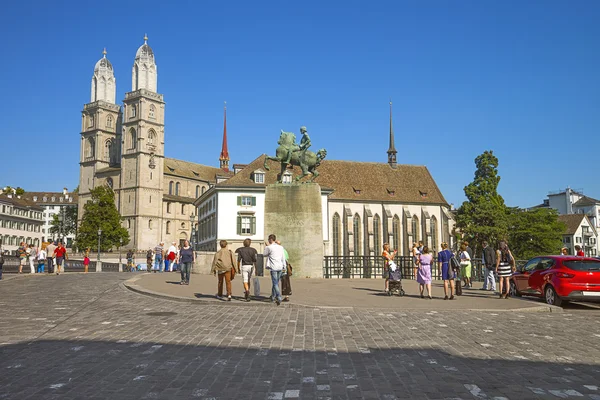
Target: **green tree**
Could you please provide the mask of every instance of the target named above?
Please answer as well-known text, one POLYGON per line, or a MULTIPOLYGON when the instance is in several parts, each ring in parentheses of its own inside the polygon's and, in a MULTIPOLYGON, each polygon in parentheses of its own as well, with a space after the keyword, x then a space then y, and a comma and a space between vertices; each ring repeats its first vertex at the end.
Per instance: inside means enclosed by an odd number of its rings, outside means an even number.
MULTIPOLYGON (((63 219, 62 230, 62 234, 66 236, 66 235, 75 234, 77 231, 77 206, 74 205, 64 206, 63 219)), ((53 234, 61 233, 61 224, 59 218, 59 214, 54 214, 53 218, 49 232, 53 234)))
POLYGON ((88 248, 96 249, 98 242, 98 230, 102 228, 101 243, 101 250, 105 251, 113 248, 119 246, 119 240, 123 239, 123 245, 129 244, 129 235, 127 230, 121 226, 121 217, 116 209, 113 190, 107 186, 100 186, 91 190, 92 200, 87 202, 84 206, 83 214, 81 223, 77 233, 77 248, 82 249, 88 248))
POLYGON ((516 259, 528 259, 539 255, 558 254, 562 245, 562 238, 567 228, 565 224, 558 220, 558 214, 556 210, 543 208, 536 209, 528 211, 517 208, 510 208, 508 211, 508 217, 509 227, 508 234, 509 246, 516 259))
POLYGON ((508 228, 507 211, 503 198, 499 195, 497 190, 500 179, 498 172, 498 158, 494 156, 493 151, 486 151, 475 159, 476 170, 473 181, 463 189, 467 198, 457 211, 456 225, 463 234, 463 238, 469 241, 474 251, 478 253, 477 249, 483 241, 488 241, 492 246, 500 239, 506 237, 508 228))
POLYGON ((18 196, 20 196, 24 194, 25 192, 25 190, 20 187, 15 188, 9 187, 11 186, 7 186, 3 188, 3 193, 5 194, 9 194, 13 193, 18 196))

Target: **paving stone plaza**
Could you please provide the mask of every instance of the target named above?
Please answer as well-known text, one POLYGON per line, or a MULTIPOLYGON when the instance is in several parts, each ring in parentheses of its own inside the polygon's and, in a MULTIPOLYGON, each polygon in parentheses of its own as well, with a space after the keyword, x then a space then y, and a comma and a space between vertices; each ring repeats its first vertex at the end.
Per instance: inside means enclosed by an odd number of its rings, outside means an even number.
POLYGON ((278 307, 262 302, 175 301, 131 292, 121 284, 133 275, 122 273, 83 274, 73 273, 59 276, 9 276, 0 283, 0 399, 403 399, 600 399, 600 312, 597 308, 572 305, 559 312, 542 312, 442 309, 443 301, 432 301, 427 309, 403 309, 403 298, 393 299, 395 305, 388 307, 317 307, 288 304, 278 307))

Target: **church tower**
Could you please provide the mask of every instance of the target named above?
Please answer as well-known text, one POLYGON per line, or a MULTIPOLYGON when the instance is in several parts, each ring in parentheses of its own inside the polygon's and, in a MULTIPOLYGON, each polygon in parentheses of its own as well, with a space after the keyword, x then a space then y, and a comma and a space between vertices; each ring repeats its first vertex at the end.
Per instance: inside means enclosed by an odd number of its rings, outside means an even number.
POLYGON ((163 207, 164 141, 164 106, 163 95, 157 93, 157 68, 152 48, 147 43, 148 39, 145 35, 143 45, 137 50, 132 71, 132 91, 125 94, 122 128, 121 183, 120 200, 120 211, 123 218, 124 227, 128 229, 131 239, 129 247, 140 249, 154 248, 163 235, 162 213, 163 207))
POLYGON ((397 162, 396 155, 397 157, 397 152, 395 148, 395 144, 393 128, 392 121, 392 102, 390 101, 389 106, 390 104, 389 128, 390 126, 389 137, 389 147, 387 152, 388 156, 388 164, 393 168, 397 168, 397 162))
POLYGON ((85 104, 82 113, 81 144, 80 151, 79 209, 78 219, 82 219, 83 205, 91 199, 90 190, 100 184, 112 184, 113 180, 108 175, 100 178, 98 172, 107 171, 113 166, 117 165, 119 161, 119 144, 120 138, 119 133, 120 107, 115 104, 116 84, 112 65, 106 56, 107 52, 104 49, 102 58, 96 63, 91 82, 91 96, 90 103, 85 104))
POLYGON ((221 169, 227 172, 229 171, 229 162, 230 160, 228 152, 227 131, 226 106, 225 102, 224 109, 224 129, 223 134, 222 149, 220 155, 219 161, 221 169))

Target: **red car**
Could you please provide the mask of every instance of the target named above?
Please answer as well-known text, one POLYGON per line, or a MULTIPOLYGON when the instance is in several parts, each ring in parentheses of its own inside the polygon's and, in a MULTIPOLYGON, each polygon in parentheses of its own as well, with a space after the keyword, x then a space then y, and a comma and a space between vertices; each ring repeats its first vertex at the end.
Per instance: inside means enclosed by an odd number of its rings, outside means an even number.
POLYGON ((514 296, 524 295, 542 297, 548 304, 559 306, 569 301, 600 301, 600 259, 587 257, 565 256, 540 256, 530 260, 516 271, 511 277, 510 286, 510 293, 514 296))

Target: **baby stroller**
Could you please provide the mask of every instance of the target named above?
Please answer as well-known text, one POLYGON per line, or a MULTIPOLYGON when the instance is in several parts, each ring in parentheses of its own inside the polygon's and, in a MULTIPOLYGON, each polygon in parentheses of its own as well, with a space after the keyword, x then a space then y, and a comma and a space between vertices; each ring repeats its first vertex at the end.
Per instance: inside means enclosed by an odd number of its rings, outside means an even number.
POLYGON ((390 296, 394 295, 403 296, 406 294, 402 287, 402 275, 399 267, 392 261, 390 261, 388 268, 389 279, 388 294, 390 296))

